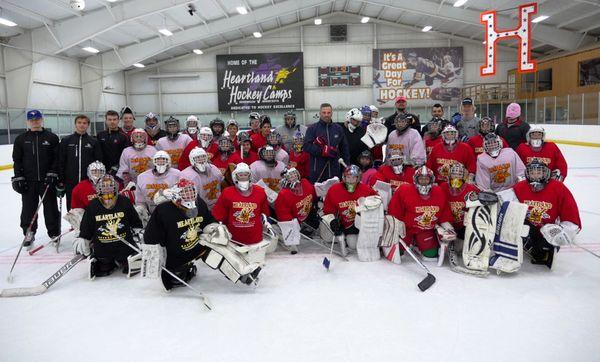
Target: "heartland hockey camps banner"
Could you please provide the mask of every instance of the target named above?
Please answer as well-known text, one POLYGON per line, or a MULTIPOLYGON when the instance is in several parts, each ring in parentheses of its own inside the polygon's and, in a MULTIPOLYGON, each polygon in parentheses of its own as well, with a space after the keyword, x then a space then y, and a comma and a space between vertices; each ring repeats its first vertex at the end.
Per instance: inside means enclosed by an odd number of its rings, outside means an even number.
POLYGON ((413 104, 431 104, 439 102, 456 101, 460 99, 463 82, 463 47, 438 47, 436 48, 411 48, 389 49, 373 49, 373 87, 374 99, 381 105, 393 107, 397 96, 404 96, 413 104))
POLYGON ((268 110, 287 109, 304 109, 304 86, 303 53, 299 52, 292 53, 246 54, 217 55, 217 67, 218 103, 220 112, 233 111, 268 110))

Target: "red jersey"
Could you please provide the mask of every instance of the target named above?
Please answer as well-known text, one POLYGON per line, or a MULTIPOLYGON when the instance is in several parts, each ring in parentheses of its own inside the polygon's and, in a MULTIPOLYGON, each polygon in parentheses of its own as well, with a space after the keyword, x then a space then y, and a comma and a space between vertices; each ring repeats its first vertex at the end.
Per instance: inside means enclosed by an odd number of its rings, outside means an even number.
POLYGON ((562 153, 556 144, 552 142, 544 142, 540 150, 536 151, 527 143, 521 143, 515 150, 525 165, 526 165, 533 160, 536 159, 544 163, 552 170, 558 169, 563 178, 566 178, 568 170, 566 161, 562 153))
POLYGON ((402 174, 394 174, 392 166, 386 165, 381 165, 378 170, 377 173, 372 176, 369 182, 369 186, 373 186, 378 180, 384 182, 389 183, 394 191, 402 184, 413 184, 413 178, 415 171, 413 167, 404 167, 402 174))
MULTIPOLYGON (((179 170, 183 171, 186 168, 191 165, 189 159, 189 155, 192 149, 196 147, 200 147, 200 142, 194 139, 186 146, 181 155, 179 161, 178 166, 179 170)), ((218 152, 218 145, 215 143, 211 143, 205 150, 207 153, 210 161, 218 152)))
POLYGON ((323 209, 324 214, 337 214, 344 228, 351 227, 354 223, 356 213, 355 209, 357 205, 357 200, 361 197, 365 197, 378 194, 371 187, 360 182, 353 193, 348 192, 343 182, 332 185, 325 197, 323 209))
POLYGON ((466 143, 458 142, 452 152, 447 149, 445 144, 441 143, 435 146, 432 150, 425 165, 432 170, 438 182, 446 181, 450 165, 455 162, 462 163, 471 174, 475 174, 476 170, 476 161, 472 149, 466 143))
POLYGON ((261 134, 263 133, 256 133, 251 135, 252 147, 252 151, 253 149, 256 153, 261 148, 265 146, 267 143, 266 137, 261 134))
POLYGON ((237 152, 230 154, 228 158, 224 160, 221 157, 220 153, 218 151, 213 158, 212 157, 211 163, 216 166, 220 170, 222 175, 225 175, 226 172, 229 167, 230 164, 236 164, 236 161, 239 161, 240 158, 238 153, 237 152))
MULTIPOLYGON (((78 183, 75 187, 72 192, 71 203, 71 209, 76 208, 86 208, 91 201, 97 197, 96 191, 93 185, 87 178, 78 183)), ((127 197, 132 203, 135 203, 134 193, 129 190, 125 192, 121 192, 123 196, 127 197)), ((119 188, 120 192, 124 187, 119 182, 119 188)))
MULTIPOLYGON (((383 156, 383 144, 378 144, 380 145, 376 145, 372 148, 370 150, 373 156, 373 160, 376 161, 383 161, 384 157, 383 156)), ((352 162, 355 162, 355 160, 352 160, 352 162)))
MULTIPOLYGON (((467 144, 472 148, 474 152, 475 158, 480 154, 484 153, 483 142, 484 138, 481 134, 477 134, 467 140, 467 144)), ((508 144, 504 138, 499 136, 501 140, 502 144, 502 148, 506 148, 510 146, 508 144)))
POLYGON ((304 151, 297 153, 292 150, 289 154, 289 159, 288 168, 292 168, 292 167, 296 168, 299 172, 302 178, 308 178, 310 174, 310 158, 308 153, 304 151))
POLYGON ((316 193, 313 185, 306 179, 302 178, 301 182, 302 188, 302 194, 300 195, 295 194, 292 190, 285 188, 280 191, 275 202, 275 212, 279 221, 290 221, 295 218, 297 219, 299 223, 303 222, 308 216, 311 210, 314 200, 316 200, 316 193))
POLYGON ((224 189, 212 210, 212 214, 215 219, 225 224, 236 242, 244 244, 254 244, 263 240, 263 227, 261 214, 270 215, 268 201, 264 189, 256 185, 252 185, 252 191, 249 196, 243 196, 233 185, 224 189))
POLYGON ((433 139, 429 137, 424 137, 424 140, 426 152, 427 157, 429 157, 434 146, 435 146, 442 143, 442 137, 439 136, 433 139))
POLYGON ((463 189, 457 194, 451 193, 449 184, 445 182, 439 185, 444 192, 448 201, 448 204, 453 217, 452 225, 456 230, 464 228, 464 217, 467 211, 466 204, 466 198, 468 194, 472 192, 479 193, 480 190, 473 184, 464 184, 463 189))
POLYGON ((528 205, 527 220, 532 224, 539 228, 545 224, 557 222, 557 217, 561 221, 569 221, 577 225, 581 228, 581 224, 578 207, 574 198, 568 188, 561 182, 551 179, 540 192, 533 192, 526 179, 516 184, 513 189, 519 201, 528 205))
POLYGON ((423 230, 433 230, 436 225, 446 222, 452 222, 453 218, 445 195, 441 188, 434 184, 428 198, 424 199, 418 192, 414 185, 405 184, 399 187, 392 197, 388 207, 388 214, 391 215, 405 223, 407 234, 415 234, 423 230))

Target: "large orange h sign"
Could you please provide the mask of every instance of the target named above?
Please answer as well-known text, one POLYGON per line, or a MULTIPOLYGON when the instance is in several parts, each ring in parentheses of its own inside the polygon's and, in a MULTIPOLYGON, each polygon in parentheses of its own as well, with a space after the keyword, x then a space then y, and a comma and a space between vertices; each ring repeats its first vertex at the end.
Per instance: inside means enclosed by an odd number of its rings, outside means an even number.
POLYGON ((491 76, 496 74, 496 43, 502 39, 516 38, 520 41, 519 45, 518 60, 518 72, 522 73, 537 72, 537 62, 531 59, 531 20, 533 15, 537 13, 537 3, 530 3, 519 6, 518 12, 519 26, 516 28, 508 30, 497 30, 496 23, 497 12, 494 10, 485 12, 480 15, 480 22, 486 27, 485 45, 486 65, 480 67, 480 76, 491 76))

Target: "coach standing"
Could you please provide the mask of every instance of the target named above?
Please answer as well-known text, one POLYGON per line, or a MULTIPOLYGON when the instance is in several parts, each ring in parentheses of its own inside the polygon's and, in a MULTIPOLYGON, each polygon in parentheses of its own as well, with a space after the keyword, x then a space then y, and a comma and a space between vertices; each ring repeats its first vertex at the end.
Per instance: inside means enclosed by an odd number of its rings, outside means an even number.
POLYGON ((59 215, 57 205, 55 187, 58 181, 58 159, 59 139, 57 135, 43 128, 43 117, 40 111, 32 110, 27 113, 27 122, 28 130, 16 138, 13 147, 14 176, 11 181, 13 189, 21 195, 22 201, 22 209, 20 219, 20 225, 26 237, 23 246, 28 248, 32 246, 37 228, 37 219, 34 223, 30 233, 25 233, 35 213, 37 205, 48 185, 48 190, 43 201, 44 217, 48 235, 52 238, 60 235, 59 222, 59 215))
POLYGON ((118 170, 121 155, 124 149, 129 146, 129 139, 124 131, 119 128, 119 114, 113 110, 108 110, 105 115, 105 122, 106 128, 104 131, 98 132, 97 136, 102 152, 102 161, 105 166, 107 172, 114 176, 118 170))
POLYGON ((78 115, 75 119, 75 132, 71 135, 66 137, 61 140, 59 151, 59 164, 61 185, 62 187, 58 189, 59 197, 66 193, 67 201, 67 209, 70 210, 71 202, 71 194, 74 187, 81 181, 87 178, 87 168, 89 164, 95 161, 102 161, 102 151, 99 141, 88 134, 87 131, 90 125, 90 119, 85 115, 78 115))

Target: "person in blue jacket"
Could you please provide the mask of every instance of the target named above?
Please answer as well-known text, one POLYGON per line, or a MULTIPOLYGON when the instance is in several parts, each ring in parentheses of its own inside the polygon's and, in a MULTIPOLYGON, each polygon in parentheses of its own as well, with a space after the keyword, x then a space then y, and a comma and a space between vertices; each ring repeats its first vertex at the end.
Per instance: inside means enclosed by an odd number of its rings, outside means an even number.
POLYGON ((328 103, 323 103, 320 107, 319 120, 315 123, 309 126, 306 132, 303 148, 310 156, 310 173, 309 180, 311 183, 320 182, 336 176, 340 177, 343 169, 338 161, 341 157, 346 164, 350 164, 348 144, 345 138, 343 129, 340 125, 332 122, 332 106, 328 103))

